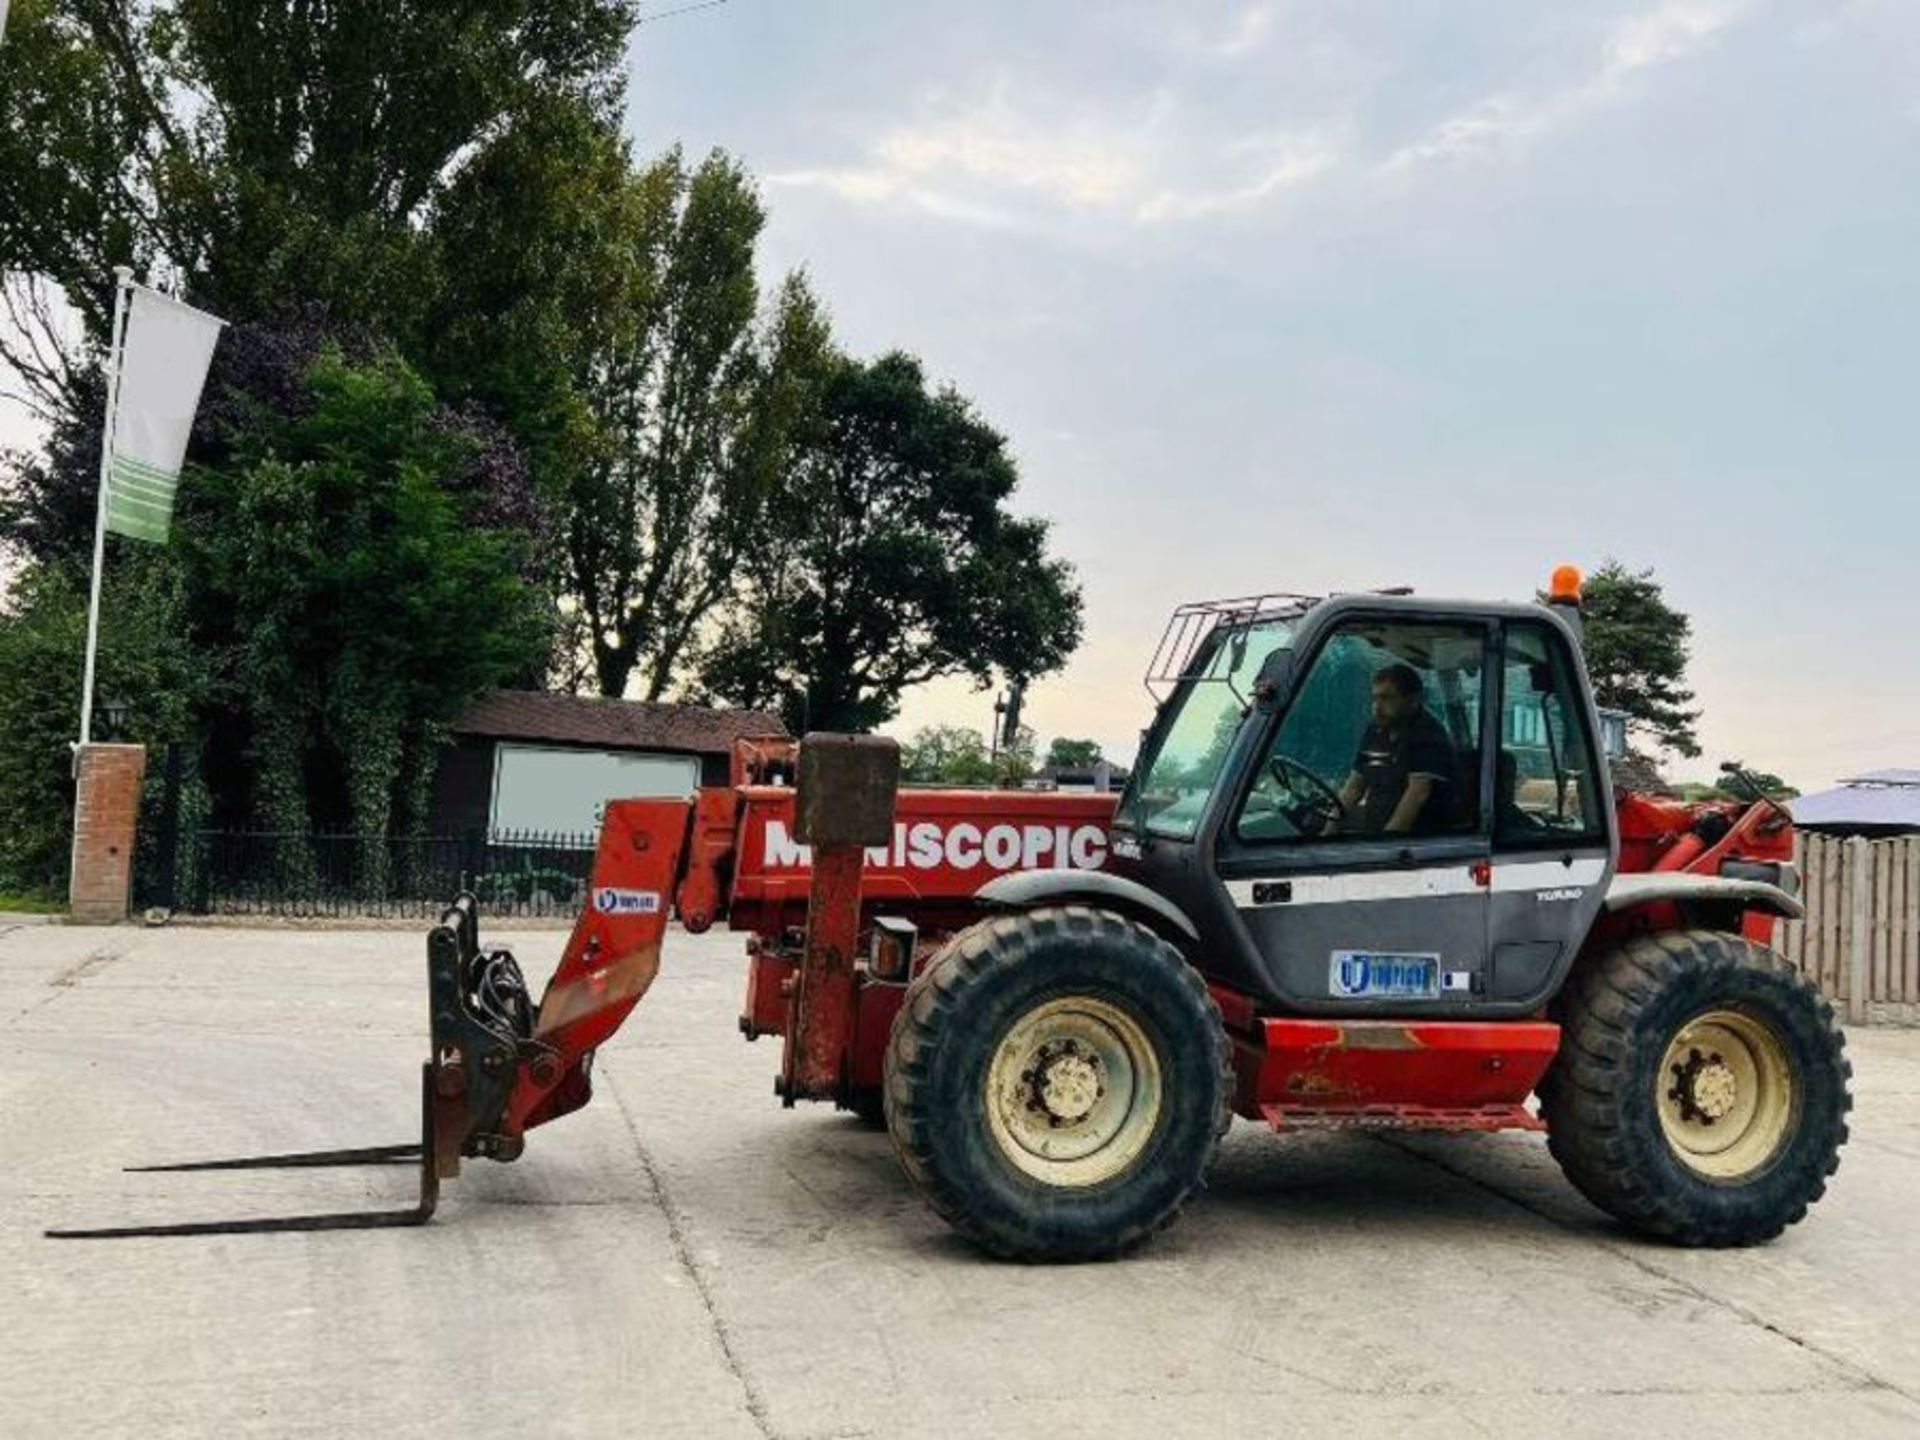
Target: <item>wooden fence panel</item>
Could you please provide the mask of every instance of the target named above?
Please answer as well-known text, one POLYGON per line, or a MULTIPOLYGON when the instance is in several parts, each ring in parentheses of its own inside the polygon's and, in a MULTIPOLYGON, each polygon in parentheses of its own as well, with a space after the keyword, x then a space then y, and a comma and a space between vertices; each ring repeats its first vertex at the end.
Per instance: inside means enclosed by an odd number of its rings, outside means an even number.
POLYGON ((1920 1005, 1920 837, 1907 837, 1903 842, 1905 853, 1906 884, 1903 907, 1904 963, 1903 993, 1907 1003, 1920 1005))
POLYGON ((1775 945, 1781 954, 1845 1010, 1850 1020, 1920 1023, 1920 835, 1873 841, 1802 833, 1795 848, 1807 913, 1803 920, 1784 922, 1776 928, 1775 945))
POLYGON ((1877 1000, 1891 1000, 1894 994, 1889 982, 1893 976, 1886 959, 1893 954, 1893 913, 1889 907, 1893 902, 1893 845, 1870 845, 1867 852, 1874 857, 1874 986, 1869 994, 1877 1000))

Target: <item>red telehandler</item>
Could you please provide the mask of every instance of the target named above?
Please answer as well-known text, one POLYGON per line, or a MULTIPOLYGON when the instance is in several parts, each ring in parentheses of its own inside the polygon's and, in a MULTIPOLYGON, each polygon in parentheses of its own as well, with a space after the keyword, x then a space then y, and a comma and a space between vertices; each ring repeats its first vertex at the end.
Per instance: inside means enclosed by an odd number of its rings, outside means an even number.
POLYGON ((1577 571, 1561 571, 1548 604, 1450 603, 1390 594, 1261 597, 1183 606, 1171 620, 1147 677, 1160 702, 1125 794, 898 789, 898 748, 883 738, 824 735, 742 743, 729 787, 607 804, 586 904, 538 1004, 510 953, 481 945, 474 897, 459 897, 428 938, 430 1032, 421 1143, 158 1168, 418 1163, 420 1202, 406 1210, 58 1232, 90 1236, 372 1227, 425 1222, 463 1157, 516 1160, 530 1131, 587 1103, 593 1058, 653 983, 672 916, 696 932, 721 920, 748 935, 744 1034, 783 1037, 776 1091, 786 1104, 827 1099, 885 1124, 907 1175, 939 1214, 988 1252, 1032 1261, 1119 1255, 1168 1224, 1196 1191, 1233 1114, 1273 1126, 1540 1130, 1572 1183, 1637 1231, 1686 1245, 1743 1245, 1774 1237, 1821 1195, 1846 1136, 1850 1070, 1829 1004, 1766 947, 1775 920, 1800 914, 1789 816, 1769 799, 1690 805, 1612 790, 1581 650, 1577 571))

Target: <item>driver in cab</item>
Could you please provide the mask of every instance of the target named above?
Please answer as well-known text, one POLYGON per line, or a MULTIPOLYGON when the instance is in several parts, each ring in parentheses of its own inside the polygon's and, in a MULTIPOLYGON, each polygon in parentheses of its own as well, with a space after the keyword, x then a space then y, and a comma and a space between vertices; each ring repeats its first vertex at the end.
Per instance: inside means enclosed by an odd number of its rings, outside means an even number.
POLYGON ((1371 683, 1370 723, 1361 740, 1350 773, 1337 795, 1346 821, 1340 828, 1360 834, 1431 834, 1447 829, 1456 770, 1453 747, 1444 726, 1425 708, 1422 680, 1415 669, 1397 662, 1378 670, 1371 683))

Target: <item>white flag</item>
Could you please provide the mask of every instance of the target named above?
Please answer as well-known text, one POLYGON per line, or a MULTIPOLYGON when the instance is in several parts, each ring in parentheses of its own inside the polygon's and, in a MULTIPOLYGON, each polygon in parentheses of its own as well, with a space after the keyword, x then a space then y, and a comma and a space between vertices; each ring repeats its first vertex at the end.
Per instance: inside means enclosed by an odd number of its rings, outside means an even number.
POLYGON ((195 413, 222 321, 150 289, 135 285, 131 291, 117 384, 108 495, 107 528, 139 540, 166 542, 174 499, 195 413))

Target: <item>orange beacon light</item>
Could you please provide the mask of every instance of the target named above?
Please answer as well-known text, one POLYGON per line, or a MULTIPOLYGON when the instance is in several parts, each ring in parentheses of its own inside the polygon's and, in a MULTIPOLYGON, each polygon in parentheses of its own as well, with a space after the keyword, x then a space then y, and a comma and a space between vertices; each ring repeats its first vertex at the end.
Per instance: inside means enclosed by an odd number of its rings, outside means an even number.
POLYGON ((1556 568, 1552 573, 1549 588, 1549 599, 1553 602, 1577 607, 1581 604, 1583 576, 1579 568, 1569 563, 1556 568))

